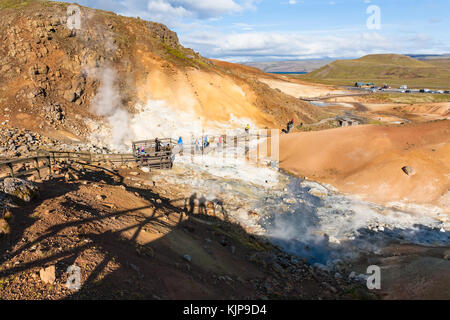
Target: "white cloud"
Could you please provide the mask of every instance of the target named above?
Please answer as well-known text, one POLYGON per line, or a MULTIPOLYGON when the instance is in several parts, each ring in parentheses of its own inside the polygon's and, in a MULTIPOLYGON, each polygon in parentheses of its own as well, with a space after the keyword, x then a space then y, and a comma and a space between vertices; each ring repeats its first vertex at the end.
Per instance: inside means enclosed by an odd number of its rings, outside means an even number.
POLYGON ((144 0, 79 0, 70 2, 77 2, 82 5, 109 10, 122 14, 132 16, 138 16, 152 20, 161 19, 165 21, 169 21, 182 18, 208 19, 220 17, 228 14, 232 14, 241 12, 255 8, 255 3, 260 0, 144 0))
POLYGON ((183 37, 183 44, 193 47, 207 57, 222 59, 230 61, 251 61, 277 59, 284 60, 329 57, 333 58, 346 57, 355 57, 373 53, 439 53, 450 50, 449 46, 439 48, 439 44, 423 34, 395 35, 383 35, 371 32, 333 34, 327 31, 306 33, 270 32, 249 32, 225 34, 208 31, 190 33, 183 37), (430 50, 424 48, 435 48, 430 50))
POLYGON ((233 23, 233 26, 240 29, 244 31, 250 31, 254 29, 254 27, 252 25, 244 23, 233 23))
MULTIPOLYGON (((290 5, 303 4, 304 2, 304 0, 289 0, 287 3, 288 4, 290 5)), ((286 3, 285 1, 283 4, 286 4, 286 3)))
POLYGON ((191 15, 191 12, 190 12, 183 7, 181 6, 173 6, 169 3, 167 1, 161 0, 150 0, 147 4, 147 8, 149 11, 150 15, 154 14, 159 15, 169 16, 181 18, 183 17, 187 17, 191 15))
POLYGON ((233 0, 216 0, 212 1, 208 0, 168 0, 181 6, 201 17, 207 18, 227 14, 239 12, 244 10, 244 7, 233 0))
POLYGON ((432 18, 427 21, 431 24, 439 23, 443 21, 442 20, 438 18, 432 18))

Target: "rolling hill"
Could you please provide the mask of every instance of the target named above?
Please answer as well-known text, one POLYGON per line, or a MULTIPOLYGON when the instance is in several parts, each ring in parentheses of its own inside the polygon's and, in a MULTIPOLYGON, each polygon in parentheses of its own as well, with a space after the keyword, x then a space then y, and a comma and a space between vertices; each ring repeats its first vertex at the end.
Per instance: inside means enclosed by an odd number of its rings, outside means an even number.
POLYGON ((420 61, 403 55, 391 54, 376 54, 374 55, 368 55, 358 59, 350 60, 337 60, 321 68, 301 77, 302 79, 330 84, 352 85, 355 81, 360 81, 373 82, 379 84, 387 82, 392 85, 400 85, 405 84, 411 87, 420 87, 445 88, 449 86, 450 80, 450 59, 444 59, 429 61, 420 61))
POLYGON ((245 63, 245 65, 257 68, 269 73, 284 72, 300 72, 298 73, 306 72, 310 72, 322 67, 331 62, 333 60, 327 59, 315 59, 313 60, 286 61, 255 62, 251 62, 245 63))

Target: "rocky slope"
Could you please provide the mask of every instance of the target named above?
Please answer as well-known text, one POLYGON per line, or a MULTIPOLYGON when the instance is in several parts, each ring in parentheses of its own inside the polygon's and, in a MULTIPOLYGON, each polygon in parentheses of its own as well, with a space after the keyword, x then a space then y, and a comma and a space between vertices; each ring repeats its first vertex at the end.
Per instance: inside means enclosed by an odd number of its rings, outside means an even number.
POLYGON ((197 204, 186 205, 188 198, 180 199, 182 185, 177 189, 169 187, 165 181, 155 179, 158 173, 144 173, 132 166, 98 168, 66 163, 55 167, 53 177, 34 183, 17 179, 8 179, 0 187, 0 299, 50 300, 57 299, 289 299, 377 299, 376 295, 365 288, 363 281, 340 276, 311 266, 308 262, 283 252, 263 239, 249 234, 235 221, 215 217, 209 202, 204 214, 197 204), (75 290, 67 287, 68 274, 67 269, 71 264, 80 267, 81 289, 75 290), (16 196, 8 201, 12 203, 19 194, 24 201, 17 205, 4 205, 12 193, 16 196))
POLYGON ((61 137, 72 139, 89 136, 89 129, 85 120, 111 116, 117 108, 132 114, 137 112, 136 105, 149 105, 149 99, 164 101, 172 112, 189 112, 200 117, 204 123, 210 121, 228 122, 233 117, 249 119, 258 126, 281 127, 288 118, 294 117, 304 122, 312 121, 321 115, 321 111, 298 100, 270 88, 257 80, 258 70, 249 68, 243 69, 236 65, 216 63, 181 45, 176 34, 161 24, 120 16, 113 13, 81 7, 81 30, 71 31, 67 26, 67 4, 51 1, 23 1, 19 3, 3 0, 0 5, 0 121, 7 125, 16 125, 48 134, 54 132, 61 137), (106 85, 108 90, 102 90, 106 85))

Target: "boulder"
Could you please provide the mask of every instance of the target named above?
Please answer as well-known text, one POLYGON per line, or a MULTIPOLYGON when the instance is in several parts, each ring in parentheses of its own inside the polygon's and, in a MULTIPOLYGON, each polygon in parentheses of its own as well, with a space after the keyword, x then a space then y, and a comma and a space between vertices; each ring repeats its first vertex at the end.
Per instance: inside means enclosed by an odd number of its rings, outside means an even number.
POLYGON ((415 169, 413 167, 409 166, 406 166, 402 167, 402 170, 406 175, 411 176, 415 175, 416 173, 415 169))
POLYGON ((2 182, 0 184, 0 191, 3 191, 4 193, 13 197, 16 199, 19 199, 25 202, 29 202, 39 194, 39 190, 36 184, 32 182, 21 179, 15 178, 7 178, 2 182))
POLYGON ((0 239, 5 235, 9 234, 10 230, 10 228, 8 223, 5 218, 0 218, 0 239))
POLYGON ((56 278, 55 266, 51 266, 47 268, 42 268, 40 271, 40 275, 41 281, 48 284, 52 284, 55 282, 56 278))
POLYGON ((104 201, 107 197, 104 195, 97 195, 96 198, 96 200, 100 201, 104 201))
POLYGON ((68 90, 64 92, 63 97, 66 101, 71 102, 75 102, 77 100, 77 96, 75 92, 70 90, 68 90))
POLYGON ((446 250, 444 253, 444 254, 443 258, 447 260, 450 260, 450 250, 446 250))

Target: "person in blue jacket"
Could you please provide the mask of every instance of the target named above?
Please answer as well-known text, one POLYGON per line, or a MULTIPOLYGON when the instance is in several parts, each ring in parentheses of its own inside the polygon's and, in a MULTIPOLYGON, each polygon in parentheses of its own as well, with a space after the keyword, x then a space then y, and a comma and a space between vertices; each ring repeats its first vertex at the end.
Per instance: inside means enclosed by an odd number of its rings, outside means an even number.
POLYGON ((181 135, 178 140, 178 145, 181 152, 183 149, 183 141, 181 135))

